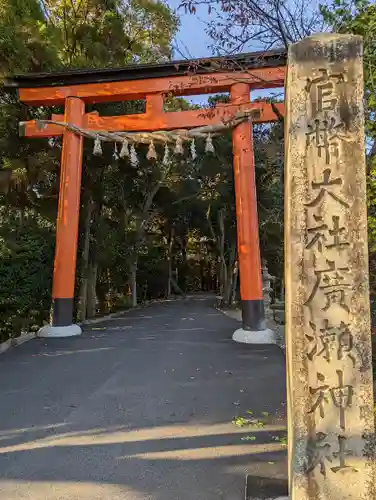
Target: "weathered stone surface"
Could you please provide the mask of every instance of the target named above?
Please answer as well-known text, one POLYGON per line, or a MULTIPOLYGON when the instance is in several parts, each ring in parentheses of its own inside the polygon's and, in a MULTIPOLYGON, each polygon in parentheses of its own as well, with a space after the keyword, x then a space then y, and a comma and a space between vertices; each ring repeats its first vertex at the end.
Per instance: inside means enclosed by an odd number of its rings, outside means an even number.
POLYGON ((289 414, 289 492, 291 500, 370 500, 376 498, 372 437, 374 430, 368 274, 363 96, 362 41, 359 36, 324 34, 309 38, 290 47, 286 94, 285 234, 286 326, 289 414))

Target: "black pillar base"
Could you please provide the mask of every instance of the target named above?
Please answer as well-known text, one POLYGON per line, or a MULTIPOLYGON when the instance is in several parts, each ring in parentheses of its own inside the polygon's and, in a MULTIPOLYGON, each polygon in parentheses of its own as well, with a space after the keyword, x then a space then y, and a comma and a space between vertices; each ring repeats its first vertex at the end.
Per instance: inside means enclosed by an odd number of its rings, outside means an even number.
POLYGON ((242 309, 242 313, 243 329, 250 331, 260 331, 265 329, 265 321, 264 302, 261 298, 260 300, 242 300, 241 303, 242 309))
POLYGON ((52 326, 57 326, 59 327, 72 325, 73 321, 73 312, 74 298, 54 298, 52 305, 52 326))

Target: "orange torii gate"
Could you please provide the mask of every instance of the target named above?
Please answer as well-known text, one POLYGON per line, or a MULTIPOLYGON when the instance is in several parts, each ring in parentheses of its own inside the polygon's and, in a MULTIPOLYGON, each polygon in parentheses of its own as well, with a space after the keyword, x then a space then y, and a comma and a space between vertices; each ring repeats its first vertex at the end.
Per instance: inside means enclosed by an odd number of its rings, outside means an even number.
MULTIPOLYGON (((118 69, 90 70, 79 70, 57 73, 20 75, 7 79, 6 87, 17 87, 20 101, 32 106, 46 106, 65 105, 65 115, 52 115, 52 121, 65 123, 94 132, 157 131, 199 127, 218 123, 241 112, 257 109, 253 122, 269 122, 278 119, 271 104, 264 102, 250 103, 250 90, 280 87, 284 86, 286 55, 282 50, 265 53, 253 53, 231 57, 230 62, 212 58, 200 62, 183 61, 154 65, 136 65, 118 69), (164 112, 164 99, 166 95, 183 96, 214 93, 230 92, 230 105, 218 105, 209 115, 200 110, 164 112), (107 117, 102 117, 97 113, 85 113, 85 104, 136 99, 145 99, 147 112, 141 114, 107 117)), ((80 326, 73 324, 73 315, 83 147, 83 136, 70 129, 50 123, 41 128, 35 120, 21 124, 20 133, 26 137, 50 137, 63 136, 53 284, 52 324, 39 332, 41 336, 65 336, 81 334, 80 326)), ((244 122, 233 128, 234 177, 235 185, 241 302, 242 306, 243 329, 236 339, 243 341, 267 342, 271 332, 265 329, 263 293, 258 226, 252 131, 250 122, 244 122)), ((283 104, 277 104, 279 112, 283 114, 283 104)))

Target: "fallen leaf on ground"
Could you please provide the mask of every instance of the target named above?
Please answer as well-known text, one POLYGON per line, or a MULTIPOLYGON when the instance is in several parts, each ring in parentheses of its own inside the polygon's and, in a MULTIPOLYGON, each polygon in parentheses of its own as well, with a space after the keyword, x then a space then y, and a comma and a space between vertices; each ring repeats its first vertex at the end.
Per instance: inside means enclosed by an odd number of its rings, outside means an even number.
POLYGON ((256 437, 254 436, 245 436, 241 438, 241 441, 255 441, 256 439, 256 437))

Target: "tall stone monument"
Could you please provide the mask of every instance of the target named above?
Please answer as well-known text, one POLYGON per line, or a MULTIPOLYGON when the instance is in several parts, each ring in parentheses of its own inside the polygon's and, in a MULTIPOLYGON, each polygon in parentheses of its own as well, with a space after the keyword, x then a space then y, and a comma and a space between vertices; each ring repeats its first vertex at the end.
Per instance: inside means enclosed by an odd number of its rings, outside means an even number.
POLYGON ((365 154, 364 140, 362 38, 350 35, 319 34, 291 46, 289 51, 286 96, 285 226, 286 334, 288 375, 289 425, 289 492, 291 500, 376 500, 375 469, 372 452, 374 427, 368 272, 365 154))

